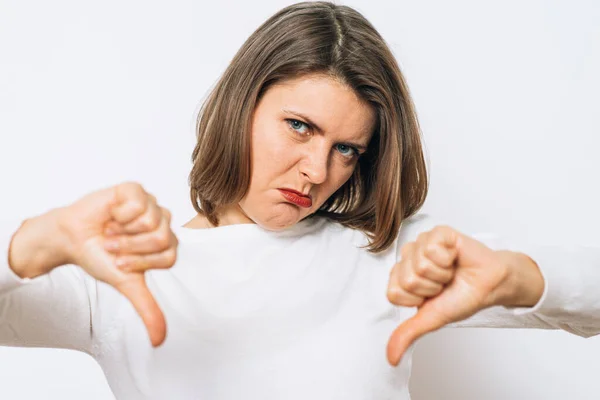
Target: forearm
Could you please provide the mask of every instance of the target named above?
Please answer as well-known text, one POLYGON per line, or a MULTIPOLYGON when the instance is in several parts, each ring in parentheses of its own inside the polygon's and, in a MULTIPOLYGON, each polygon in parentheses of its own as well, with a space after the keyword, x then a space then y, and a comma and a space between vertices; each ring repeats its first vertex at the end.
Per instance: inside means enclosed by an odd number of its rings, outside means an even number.
POLYGON ((69 263, 68 252, 68 240, 66 232, 61 223, 64 209, 58 208, 41 215, 26 220, 12 237, 8 254, 8 264, 15 273, 22 278, 33 278, 47 273, 59 266, 69 263))
POLYGON ((508 279, 516 283, 505 286, 512 289, 506 291, 510 295, 504 298, 508 301, 495 303, 502 306, 488 308, 468 319, 451 325, 455 327, 518 328, 561 329, 583 337, 588 337, 600 334, 600 296, 597 289, 600 275, 599 271, 600 261, 600 247, 566 246, 545 246, 522 244, 518 246, 510 246, 522 250, 535 261, 532 266, 522 253, 514 253, 506 259, 515 261, 514 265, 521 265, 520 273, 508 279), (539 274, 543 275, 543 283, 539 282, 539 274), (540 298, 539 293, 541 286, 543 291, 540 298))
POLYGON ((527 255, 519 252, 501 250, 497 252, 505 264, 508 272, 506 281, 503 287, 499 288, 496 304, 507 307, 533 307, 538 303, 542 296, 545 287, 544 278, 536 262, 527 255))

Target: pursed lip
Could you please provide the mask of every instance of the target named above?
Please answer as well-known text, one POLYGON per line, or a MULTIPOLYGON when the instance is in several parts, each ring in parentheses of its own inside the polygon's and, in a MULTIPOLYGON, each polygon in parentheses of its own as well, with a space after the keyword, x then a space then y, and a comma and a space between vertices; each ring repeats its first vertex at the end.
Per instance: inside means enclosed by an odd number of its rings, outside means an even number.
POLYGON ((298 191, 293 189, 283 188, 278 189, 284 198, 289 202, 303 208, 311 208, 313 203, 310 195, 306 195, 298 191))
POLYGON ((305 197, 307 198, 311 198, 310 194, 305 194, 296 190, 288 188, 280 188, 280 190, 284 190, 290 192, 291 192, 298 195, 299 196, 305 197))

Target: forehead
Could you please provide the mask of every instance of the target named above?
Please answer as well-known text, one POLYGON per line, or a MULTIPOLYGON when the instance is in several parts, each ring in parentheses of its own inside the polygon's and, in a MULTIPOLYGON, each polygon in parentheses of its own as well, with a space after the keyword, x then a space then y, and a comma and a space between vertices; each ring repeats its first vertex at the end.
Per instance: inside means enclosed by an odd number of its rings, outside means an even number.
POLYGON ((326 133, 347 139, 368 140, 373 130, 375 119, 375 111, 371 105, 357 96, 353 89, 336 79, 320 75, 311 75, 285 81, 271 87, 265 94, 261 101, 268 107, 278 111, 286 110, 296 112, 307 116, 326 133))

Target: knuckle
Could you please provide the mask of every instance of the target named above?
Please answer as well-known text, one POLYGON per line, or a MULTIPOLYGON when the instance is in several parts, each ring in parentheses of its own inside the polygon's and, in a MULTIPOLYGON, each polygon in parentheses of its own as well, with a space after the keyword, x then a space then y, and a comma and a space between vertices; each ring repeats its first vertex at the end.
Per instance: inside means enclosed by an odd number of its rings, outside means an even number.
POLYGON ((136 202, 139 202, 141 206, 145 209, 147 208, 148 199, 147 198, 148 195, 142 185, 138 183, 132 183, 129 189, 130 193, 131 193, 132 197, 136 199, 136 202))
POLYGON ((155 228, 156 224, 154 220, 151 215, 146 215, 139 221, 140 229, 147 230, 145 231, 155 228))
POLYGON ((144 191, 142 185, 137 182, 133 181, 124 181, 119 187, 125 191, 126 191, 134 193, 142 191, 144 191))
POLYGON ((427 257, 430 258, 436 255, 438 249, 437 245, 433 243, 430 243, 426 245, 423 250, 423 254, 427 257))
POLYGON ((416 273, 420 275, 421 276, 426 276, 431 270, 431 265, 425 262, 421 262, 416 265, 415 268, 416 273))
POLYGON ((419 288, 419 281, 417 277, 413 275, 410 275, 405 278, 403 282, 403 286, 407 291, 411 292, 419 288))
POLYGON ((139 194, 143 194, 147 192, 145 190, 144 188, 140 183, 136 182, 132 182, 132 190, 133 190, 139 194))
POLYGON ((154 245, 155 246, 159 248, 166 248, 169 246, 170 242, 170 236, 163 231, 160 232, 154 235, 152 240, 154 245))
POLYGON ((136 201, 132 201, 129 206, 130 207, 132 212, 137 215, 142 214, 145 210, 145 205, 141 202, 138 200, 134 200, 136 201))
POLYGON ((131 185, 135 185, 135 182, 131 181, 125 181, 121 183, 118 186, 119 189, 123 189, 124 190, 129 189, 133 186, 131 185))

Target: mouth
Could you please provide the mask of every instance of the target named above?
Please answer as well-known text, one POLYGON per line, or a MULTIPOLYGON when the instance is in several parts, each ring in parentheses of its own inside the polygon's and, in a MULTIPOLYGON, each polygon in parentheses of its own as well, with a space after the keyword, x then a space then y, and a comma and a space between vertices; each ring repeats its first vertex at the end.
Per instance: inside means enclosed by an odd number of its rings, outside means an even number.
POLYGON ((310 195, 306 195, 295 190, 291 189, 283 188, 278 189, 284 198, 287 201, 303 208, 310 208, 312 205, 312 200, 310 195))

